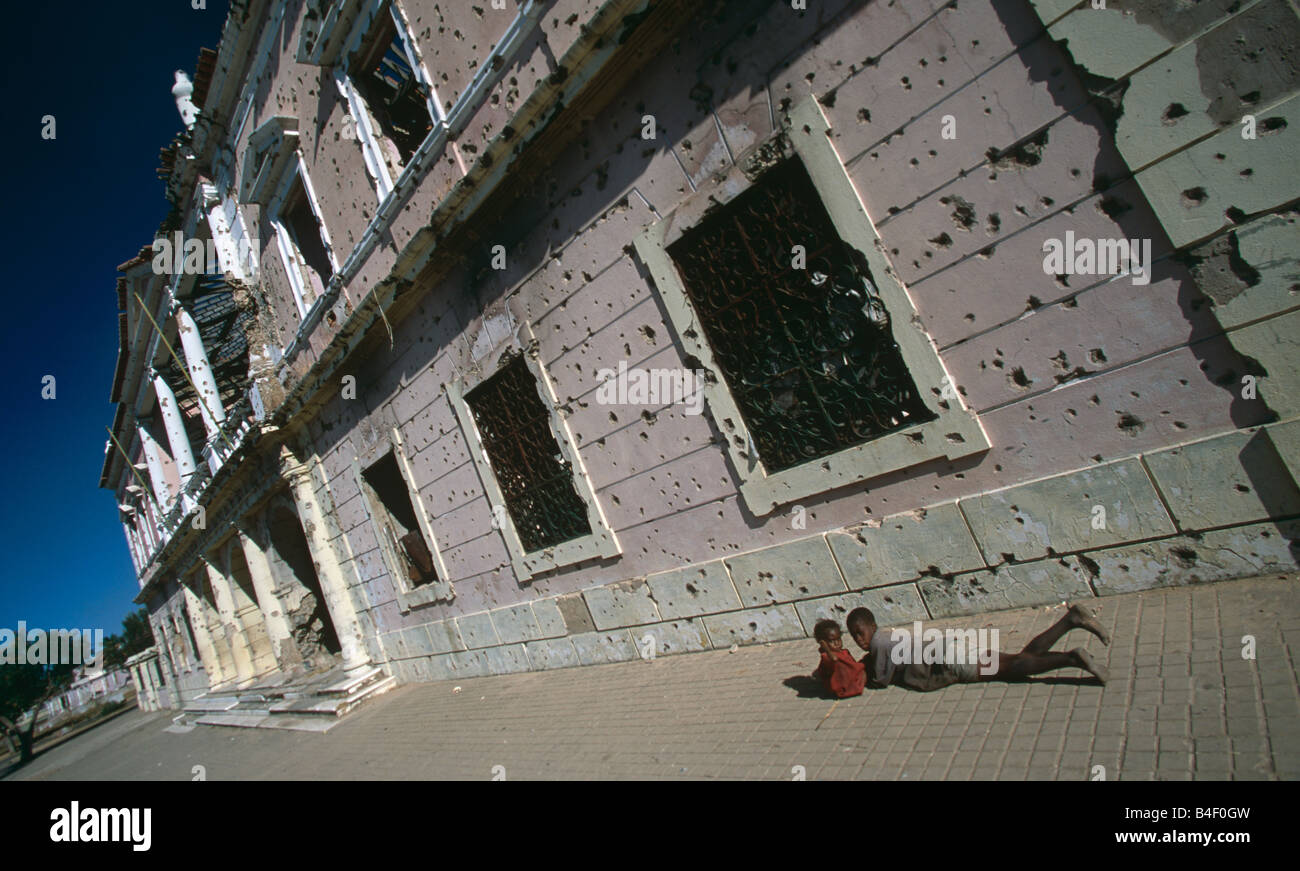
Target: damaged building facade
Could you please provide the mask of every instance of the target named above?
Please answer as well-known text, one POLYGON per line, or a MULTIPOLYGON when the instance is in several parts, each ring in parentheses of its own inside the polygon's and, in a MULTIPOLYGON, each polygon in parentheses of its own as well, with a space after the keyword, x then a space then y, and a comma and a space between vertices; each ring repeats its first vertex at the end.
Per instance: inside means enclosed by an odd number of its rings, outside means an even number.
POLYGON ((480 0, 243 0, 233 3, 220 43, 174 91, 186 128, 162 154, 171 213, 153 240, 120 268, 116 410, 100 485, 115 493, 172 703, 292 672, 340 671, 349 688, 604 663, 809 636, 815 621, 867 605, 885 625, 1295 568, 1300 429, 1297 177, 1300 17, 1289 0, 1094 3, 1071 0, 705 0, 480 0))

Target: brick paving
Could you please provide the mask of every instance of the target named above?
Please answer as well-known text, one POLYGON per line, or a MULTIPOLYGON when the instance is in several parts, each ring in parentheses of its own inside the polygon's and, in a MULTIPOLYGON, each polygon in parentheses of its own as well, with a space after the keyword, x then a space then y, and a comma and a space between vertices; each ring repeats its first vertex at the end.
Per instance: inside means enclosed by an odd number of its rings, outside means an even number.
MULTIPOLYGON (((11 776, 20 779, 192 779, 193 765, 205 766, 207 779, 490 779, 504 769, 505 779, 686 778, 815 779, 1092 779, 1103 765, 1106 780, 1293 779, 1300 777, 1300 608, 1293 574, 1103 598, 1089 602, 1113 637, 1109 648, 1080 630, 1065 636, 1056 649, 1084 646, 1110 668, 1110 682, 1104 689, 1072 669, 1013 684, 958 685, 929 695, 894 687, 836 703, 813 692, 806 676, 816 664, 815 643, 805 640, 619 664, 400 687, 361 709, 324 734, 202 726, 180 735, 166 730, 172 715, 131 713, 51 751, 11 776), (1255 638, 1256 659, 1243 658, 1243 637, 1255 638)), ((1061 608, 1018 609, 932 625, 998 628, 1003 650, 1017 650, 1061 613, 1061 608)))

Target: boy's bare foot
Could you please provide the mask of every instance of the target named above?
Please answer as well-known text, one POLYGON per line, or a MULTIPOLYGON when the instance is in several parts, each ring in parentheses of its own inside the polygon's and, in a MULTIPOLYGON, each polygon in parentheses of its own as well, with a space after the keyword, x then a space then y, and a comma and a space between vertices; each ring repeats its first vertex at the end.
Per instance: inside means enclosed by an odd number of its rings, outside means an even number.
POLYGON ((1072 625, 1078 628, 1082 628, 1099 638, 1104 645, 1109 646, 1109 634, 1088 608, 1082 605, 1071 604, 1068 612, 1072 625))
POLYGON ((1079 667, 1090 673, 1103 685, 1108 681, 1108 671, 1105 667, 1098 664, 1088 652, 1082 648, 1077 648, 1071 651, 1071 654, 1075 659, 1079 667))

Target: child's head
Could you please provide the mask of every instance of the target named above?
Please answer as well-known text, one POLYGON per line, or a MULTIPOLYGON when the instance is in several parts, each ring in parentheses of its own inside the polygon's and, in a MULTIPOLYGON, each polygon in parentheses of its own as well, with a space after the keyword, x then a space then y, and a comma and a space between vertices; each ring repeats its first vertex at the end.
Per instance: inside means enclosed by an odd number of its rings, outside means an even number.
POLYGON ((877 626, 873 613, 865 607, 859 607, 850 612, 846 620, 846 624, 851 635, 860 648, 868 650, 877 626))
POLYGON ((819 649, 832 655, 839 650, 843 649, 842 632, 837 621, 829 619, 823 619, 816 623, 814 629, 814 637, 819 643, 819 649))

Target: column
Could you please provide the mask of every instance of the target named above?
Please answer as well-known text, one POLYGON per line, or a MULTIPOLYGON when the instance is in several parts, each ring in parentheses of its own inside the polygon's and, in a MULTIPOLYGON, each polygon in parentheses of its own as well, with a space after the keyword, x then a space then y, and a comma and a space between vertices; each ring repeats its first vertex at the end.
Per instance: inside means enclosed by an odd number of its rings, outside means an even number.
POLYGON ((176 314, 178 330, 189 375, 198 391, 202 417, 209 440, 216 436, 226 417, 221 401, 217 384, 207 357, 198 327, 192 316, 183 305, 178 305, 176 314))
POLYGON ((314 560, 318 568, 318 578, 340 642, 344 670, 351 676, 373 666, 362 642, 361 629, 347 586, 345 576, 326 533, 323 512, 315 494, 311 469, 319 463, 311 456, 306 464, 292 465, 296 461, 286 449, 282 449, 285 473, 314 560))
POLYGON ((228 641, 235 672, 235 679, 241 686, 252 682, 256 674, 251 651, 244 629, 237 618, 233 594, 229 586, 229 582, 217 567, 206 557, 200 559, 205 567, 211 588, 218 617, 218 632, 228 641))
POLYGON ((187 584, 181 583, 183 593, 187 606, 187 615, 200 659, 207 674, 210 689, 225 683, 228 679, 205 619, 205 605, 197 594, 187 584))
POLYGON ((144 450, 149 478, 153 493, 158 505, 167 506, 170 501, 170 494, 164 474, 158 445, 149 429, 147 421, 137 417, 136 422, 136 428, 144 450))
POLYGON ((276 661, 282 668, 302 662, 301 654, 292 638, 292 630, 283 605, 277 595, 268 557, 254 533, 253 525, 249 520, 236 523, 238 543, 242 550, 276 661))
POLYGON ((181 412, 173 391, 159 372, 154 370, 153 382, 166 433, 172 456, 176 463, 182 489, 196 468, 191 446, 185 429, 181 412))

